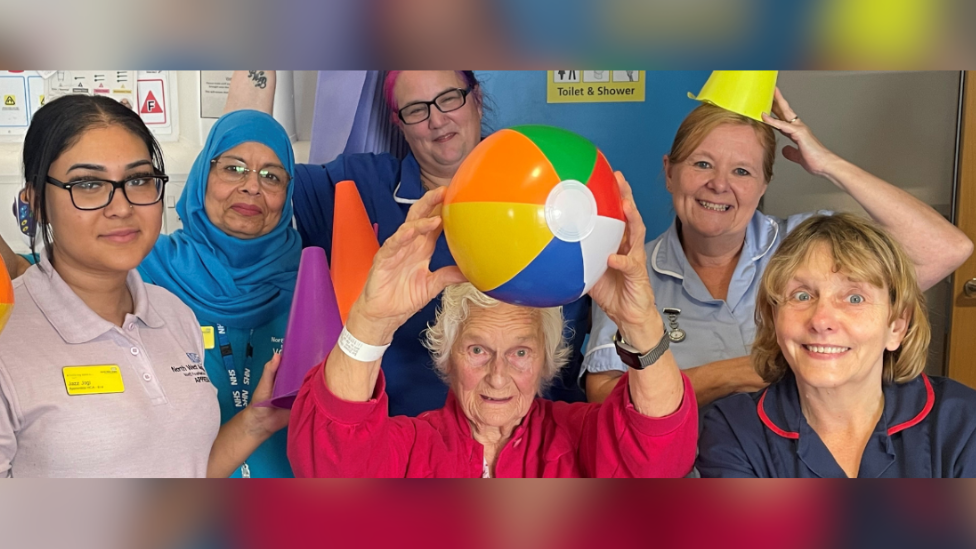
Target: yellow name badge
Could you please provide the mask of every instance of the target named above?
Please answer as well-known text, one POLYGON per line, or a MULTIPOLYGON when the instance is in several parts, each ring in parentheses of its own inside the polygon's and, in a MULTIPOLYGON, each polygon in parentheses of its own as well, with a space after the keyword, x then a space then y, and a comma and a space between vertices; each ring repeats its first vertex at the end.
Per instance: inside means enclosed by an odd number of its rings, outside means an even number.
POLYGON ((75 366, 63 367, 63 376, 68 394, 72 396, 81 395, 108 394, 124 392, 122 375, 118 365, 94 365, 92 366, 75 366))
POLYGON ((215 342, 214 327, 210 326, 202 326, 201 329, 203 337, 204 347, 207 350, 215 348, 215 342))

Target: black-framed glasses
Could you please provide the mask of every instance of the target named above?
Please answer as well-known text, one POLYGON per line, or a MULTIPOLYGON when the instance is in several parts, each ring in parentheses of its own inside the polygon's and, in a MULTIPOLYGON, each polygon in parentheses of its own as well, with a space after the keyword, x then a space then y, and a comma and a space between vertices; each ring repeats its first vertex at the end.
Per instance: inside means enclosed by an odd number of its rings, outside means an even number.
POLYGON ((259 170, 249 168, 239 160, 226 157, 219 157, 211 161, 211 166, 220 180, 230 183, 239 183, 245 180, 251 172, 258 174, 259 185, 267 191, 274 192, 285 190, 291 178, 283 167, 271 166, 259 170))
POLYGON ((69 191, 73 205, 80 210, 97 210, 105 207, 111 203, 116 189, 121 189, 123 194, 130 204, 137 206, 146 206, 155 204, 162 199, 165 185, 169 179, 165 174, 136 176, 122 181, 100 180, 84 180, 66 183, 49 176, 46 178, 46 182, 55 186, 69 191))
POLYGON ((466 96, 471 92, 470 88, 463 89, 459 88, 453 88, 443 92, 438 95, 431 101, 420 101, 409 104, 405 106, 398 111, 398 116, 403 123, 409 125, 420 123, 428 119, 430 115, 430 106, 433 105, 437 107, 440 112, 445 113, 451 112, 459 109, 465 105, 466 101, 466 96))

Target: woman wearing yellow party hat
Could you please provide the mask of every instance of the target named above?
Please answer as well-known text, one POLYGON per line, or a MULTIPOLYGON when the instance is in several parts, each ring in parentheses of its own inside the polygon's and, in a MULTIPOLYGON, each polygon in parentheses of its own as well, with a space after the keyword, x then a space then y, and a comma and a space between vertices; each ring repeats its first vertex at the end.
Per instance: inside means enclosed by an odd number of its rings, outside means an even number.
MULTIPOLYGON (((658 308, 664 318, 676 360, 694 386, 698 402, 703 405, 732 393, 757 391, 766 385, 753 369, 748 356, 756 331, 754 318, 757 286, 767 263, 791 229, 817 212, 794 215, 782 220, 756 210, 773 174, 777 131, 793 143, 783 148, 783 156, 815 175, 826 178, 848 194, 904 248, 915 267, 919 285, 926 290, 956 269, 972 253, 973 244, 965 235, 925 203, 838 156, 823 145, 776 88, 777 71, 714 71, 696 99, 702 102, 680 125, 670 152, 663 160, 667 190, 672 194, 676 219, 669 229, 646 244, 648 268, 658 308)), ((613 336, 617 327, 596 307, 583 369, 588 400, 601 402, 627 368, 616 354, 613 336)))

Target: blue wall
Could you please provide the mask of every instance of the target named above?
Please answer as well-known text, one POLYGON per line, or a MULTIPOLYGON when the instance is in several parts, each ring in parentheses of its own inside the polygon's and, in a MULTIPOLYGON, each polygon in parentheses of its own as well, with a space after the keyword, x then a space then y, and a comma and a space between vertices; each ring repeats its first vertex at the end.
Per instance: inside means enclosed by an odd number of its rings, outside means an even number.
POLYGON ((698 93, 711 71, 647 71, 646 100, 641 103, 604 103, 548 104, 546 100, 546 71, 479 71, 478 76, 494 107, 494 112, 485 122, 494 130, 521 124, 544 124, 562 127, 587 137, 601 149, 614 169, 623 172, 634 190, 635 199, 647 227, 647 239, 652 239, 668 228, 674 216, 670 195, 665 189, 661 162, 662 156, 668 153, 676 131, 682 120, 699 103, 687 97, 687 92, 698 93))

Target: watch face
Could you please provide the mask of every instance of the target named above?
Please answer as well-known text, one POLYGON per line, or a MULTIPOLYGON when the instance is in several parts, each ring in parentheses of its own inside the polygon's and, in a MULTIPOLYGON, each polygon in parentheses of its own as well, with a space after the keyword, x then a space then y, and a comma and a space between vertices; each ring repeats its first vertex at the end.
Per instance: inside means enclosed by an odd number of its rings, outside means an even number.
POLYGON ((631 368, 641 370, 643 367, 640 362, 640 357, 638 353, 630 351, 624 347, 625 343, 620 340, 619 332, 613 336, 613 340, 615 345, 616 351, 622 362, 631 368))
POLYGON ((620 357, 622 362, 631 368, 640 370, 644 368, 640 363, 639 357, 635 354, 627 352, 619 347, 617 347, 618 356, 620 357))

